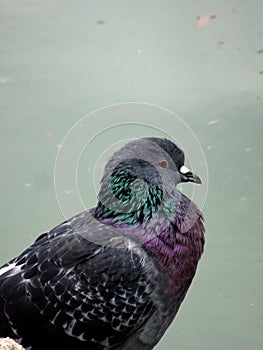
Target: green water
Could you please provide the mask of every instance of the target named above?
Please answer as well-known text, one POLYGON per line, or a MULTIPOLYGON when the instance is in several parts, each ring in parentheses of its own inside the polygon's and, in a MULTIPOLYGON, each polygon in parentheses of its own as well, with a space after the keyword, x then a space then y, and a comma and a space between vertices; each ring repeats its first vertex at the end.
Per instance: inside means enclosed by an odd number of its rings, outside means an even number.
MULTIPOLYGON (((262 229, 262 173, 263 167, 262 150, 263 52, 262 1, 177 0, 171 1, 64 1, 0 0, 0 58, 1 226, 0 262, 4 263, 31 243, 37 235, 53 227, 64 219, 57 201, 54 186, 54 165, 62 140, 71 127, 83 117, 97 109, 111 104, 135 101, 157 105, 176 113, 190 126, 204 150, 209 172, 208 194, 203 210, 205 215, 207 235, 206 249, 193 284, 174 322, 156 349, 211 350, 259 350, 263 348, 262 272, 263 268, 262 229), (210 13, 217 16, 201 27, 197 27, 197 16, 203 16, 210 13)), ((104 161, 119 141, 129 138, 162 133, 148 126, 160 122, 157 114, 151 121, 142 115, 139 121, 148 125, 139 125, 138 118, 130 112, 124 117, 125 121, 136 122, 134 126, 113 129, 98 136, 95 143, 84 152, 79 162, 78 180, 80 194, 86 206, 94 206, 96 199, 96 190, 104 161), (103 153, 109 147, 109 152, 103 153)), ((69 216, 75 214, 79 207, 70 196, 75 193, 71 187, 64 187, 65 210, 69 216)), ((93 118, 88 127, 91 135, 103 127, 103 118, 93 118)), ((164 120, 163 128, 172 132, 175 125, 164 120)), ((65 178, 60 172, 59 181, 65 178)))

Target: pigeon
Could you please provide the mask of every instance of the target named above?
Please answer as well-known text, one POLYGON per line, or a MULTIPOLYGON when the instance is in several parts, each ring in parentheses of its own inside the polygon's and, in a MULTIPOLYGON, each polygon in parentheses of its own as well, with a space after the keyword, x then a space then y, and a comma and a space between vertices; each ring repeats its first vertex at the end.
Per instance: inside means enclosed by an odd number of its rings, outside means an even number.
POLYGON ((65 347, 94 350, 152 350, 160 340, 175 317, 196 272, 198 263, 204 250, 205 234, 203 215, 196 205, 176 187, 179 183, 186 182, 201 184, 201 179, 184 165, 185 157, 183 152, 172 140, 156 137, 143 137, 128 142, 114 153, 107 162, 102 177, 96 207, 87 210, 65 221, 48 232, 39 236, 34 243, 0 269, 0 337, 11 337, 26 349, 37 350, 48 349, 53 350, 65 347))

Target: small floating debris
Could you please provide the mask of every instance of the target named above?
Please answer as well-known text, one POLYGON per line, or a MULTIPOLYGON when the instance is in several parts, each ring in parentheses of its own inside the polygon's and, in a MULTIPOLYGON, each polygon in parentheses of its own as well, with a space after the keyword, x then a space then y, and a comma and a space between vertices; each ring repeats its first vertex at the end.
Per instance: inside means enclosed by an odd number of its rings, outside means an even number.
POLYGON ((141 54, 142 52, 141 48, 140 50, 139 48, 137 51, 137 54, 141 54))
POLYGON ((29 188, 32 186, 31 183, 26 183, 25 182, 24 187, 29 188))
POLYGON ((96 22, 97 25, 101 25, 105 24, 105 21, 102 19, 98 19, 96 22))
POLYGON ((65 189, 64 192, 65 194, 69 195, 75 192, 74 191, 73 189, 65 189))
POLYGON ((219 122, 219 120, 212 120, 208 122, 208 125, 212 125, 220 123, 219 122))
POLYGON ((218 41, 217 44, 217 49, 219 50, 223 47, 224 43, 224 41, 218 41))
POLYGON ((6 84, 10 82, 11 82, 11 78, 7 77, 0 77, 0 83, 2 84, 6 84))
POLYGON ((54 135, 53 131, 50 131, 46 132, 46 137, 52 137, 54 135))
POLYGON ((246 147, 245 150, 247 152, 251 152, 252 148, 250 147, 246 147))
POLYGON ((205 14, 207 15, 198 16, 197 19, 196 25, 199 29, 200 28, 207 26, 212 19, 216 18, 216 15, 214 14, 205 14))

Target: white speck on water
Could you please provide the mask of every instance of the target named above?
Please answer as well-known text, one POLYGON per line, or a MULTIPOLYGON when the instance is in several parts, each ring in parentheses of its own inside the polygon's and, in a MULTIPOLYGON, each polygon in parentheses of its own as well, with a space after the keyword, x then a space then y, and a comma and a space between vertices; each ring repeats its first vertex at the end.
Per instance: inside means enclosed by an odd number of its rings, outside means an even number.
POLYGON ((61 149, 62 148, 62 144, 58 144, 55 146, 59 149, 61 149))
POLYGON ((92 169, 88 168, 86 170, 87 173, 91 172, 91 170, 92 169))
POLYGON ((219 120, 212 120, 208 122, 208 125, 212 125, 220 123, 219 122, 219 120))
POLYGON ((240 201, 245 201, 246 200, 246 196, 242 196, 240 199, 240 201))
POLYGON ((251 152, 252 148, 250 147, 246 147, 245 150, 247 152, 251 152))
POLYGON ((253 307, 254 305, 253 301, 252 303, 251 301, 250 306, 253 307))
POLYGON ((221 292, 217 294, 221 297, 223 296, 223 293, 221 292))
POLYGON ((31 187, 31 183, 26 183, 23 185, 27 188, 30 188, 31 187))
POLYGON ((11 80, 11 78, 7 77, 1 77, 0 79, 0 83, 3 84, 9 83, 11 80))
POLYGON ((139 48, 137 51, 137 54, 141 54, 142 52, 141 48, 140 50, 139 48))
POLYGON ((207 147, 208 150, 211 150, 212 148, 211 144, 210 146, 209 144, 207 147))
POLYGON ((74 191, 73 189, 65 189, 64 192, 65 194, 69 195, 75 192, 74 191))

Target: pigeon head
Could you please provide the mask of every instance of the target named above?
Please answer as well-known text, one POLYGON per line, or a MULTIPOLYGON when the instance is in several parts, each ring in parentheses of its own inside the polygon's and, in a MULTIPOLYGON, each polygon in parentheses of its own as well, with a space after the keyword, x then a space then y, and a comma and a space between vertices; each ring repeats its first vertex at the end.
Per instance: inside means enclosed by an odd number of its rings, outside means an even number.
POLYGON ((115 152, 106 165, 101 182, 101 186, 98 197, 97 214, 103 218, 107 218, 111 219, 116 218, 121 221, 133 224, 138 221, 141 222, 152 217, 159 209, 165 199, 170 197, 176 191, 176 185, 181 182, 188 182, 201 183, 200 178, 184 166, 185 157, 183 151, 175 144, 171 140, 154 137, 136 139, 128 143, 115 152))
POLYGON ((151 140, 157 144, 160 148, 160 150, 164 150, 165 154, 159 155, 164 157, 164 163, 160 162, 158 164, 161 169, 162 167, 162 163, 167 172, 171 169, 170 175, 175 177, 175 184, 182 182, 192 182, 197 184, 201 184, 201 179, 197 175, 192 172, 184 165, 185 159, 184 153, 176 144, 169 140, 164 138, 165 139, 153 137, 151 138, 147 138, 147 140, 151 140))

